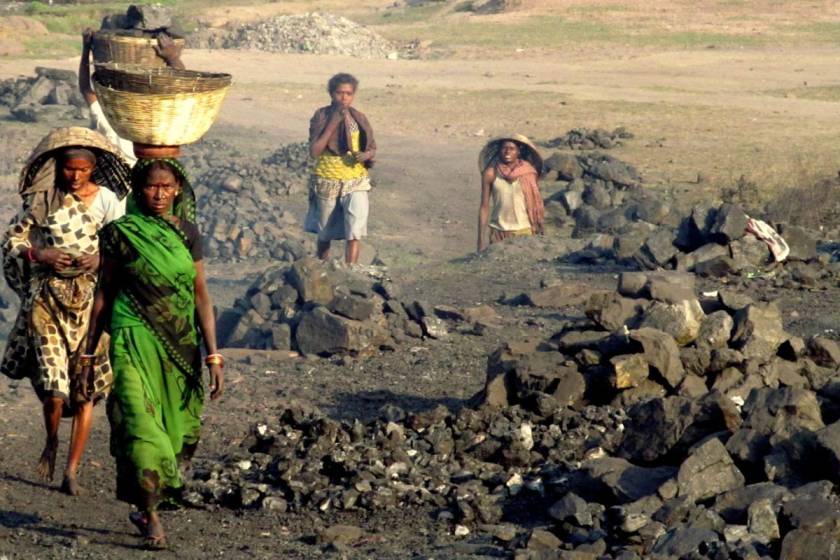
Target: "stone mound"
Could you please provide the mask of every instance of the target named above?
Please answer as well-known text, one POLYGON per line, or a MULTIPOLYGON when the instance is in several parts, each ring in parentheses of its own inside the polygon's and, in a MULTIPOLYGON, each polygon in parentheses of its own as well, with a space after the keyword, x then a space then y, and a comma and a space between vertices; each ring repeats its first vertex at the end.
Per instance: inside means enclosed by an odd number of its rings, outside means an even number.
POLYGON ((189 46, 195 48, 226 49, 250 49, 280 53, 300 53, 345 55, 363 58, 385 58, 397 51, 394 45, 376 33, 346 18, 334 14, 313 12, 299 15, 279 16, 255 23, 247 23, 220 29, 206 29, 195 32, 189 39, 189 46))
POLYGON ((562 308, 569 299, 583 303, 587 314, 546 340, 509 341, 489 357, 486 388, 467 406, 456 412, 441 407, 411 415, 389 404, 372 423, 334 421, 305 403, 284 401, 274 417, 253 423, 249 439, 225 458, 197 462, 185 498, 193 504, 286 511, 310 511, 323 516, 335 511, 389 510, 417 506, 433 507, 437 521, 461 537, 475 532, 500 555, 521 558, 830 558, 840 537, 840 498, 834 485, 840 480, 840 387, 835 373, 840 365, 840 345, 820 336, 807 341, 785 334, 777 307, 725 292, 697 300, 689 274, 628 272, 620 277, 618 291, 593 291, 585 286, 560 285, 540 296, 562 308))
POLYGON ((560 148, 577 150, 611 149, 623 145, 625 140, 634 138, 633 134, 622 127, 618 127, 611 132, 603 129, 574 128, 570 130, 563 135, 540 143, 547 148, 560 148))
POLYGON ((65 119, 88 119, 87 104, 79 91, 77 74, 73 71, 41 67, 36 67, 36 76, 13 78, 0 81, 0 106, 8 107, 14 119, 24 122, 50 121, 65 119))
POLYGON ((195 144, 182 159, 192 178, 198 199, 198 211, 201 229, 205 238, 206 256, 211 259, 232 260, 247 258, 270 258, 282 261, 292 261, 312 251, 312 243, 288 208, 288 195, 305 191, 311 167, 307 146, 303 143, 285 145, 260 160, 253 154, 242 154, 231 146, 219 141, 207 140, 195 144))
POLYGON ((221 346, 284 350, 293 349, 305 354, 326 356, 336 354, 358 355, 378 351, 410 338, 445 338, 453 324, 467 330, 481 329, 480 325, 470 323, 467 314, 447 306, 433 306, 417 301, 401 301, 398 287, 386 278, 382 269, 374 267, 352 270, 334 261, 326 263, 312 257, 305 257, 292 263, 272 268, 261 275, 231 309, 224 312, 219 320, 220 342, 221 346))

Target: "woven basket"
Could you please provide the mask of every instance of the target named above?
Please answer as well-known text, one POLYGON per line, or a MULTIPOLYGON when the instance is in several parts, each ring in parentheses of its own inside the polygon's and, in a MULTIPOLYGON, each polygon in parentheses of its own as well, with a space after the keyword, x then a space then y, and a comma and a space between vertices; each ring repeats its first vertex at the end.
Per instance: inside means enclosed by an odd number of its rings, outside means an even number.
POLYGON ((217 117, 223 101, 229 89, 229 86, 206 92, 171 94, 151 94, 122 91, 110 88, 94 81, 94 88, 107 119, 119 136, 138 143, 154 145, 175 146, 192 143, 200 139, 209 129, 217 117))
POLYGON ((228 74, 202 72, 187 70, 180 70, 167 67, 151 68, 127 64, 108 63, 96 66, 94 77, 95 81, 107 87, 122 91, 149 94, 173 94, 210 92, 230 86, 232 77, 228 74))
MULTIPOLYGON (((98 64, 113 62, 117 63, 132 64, 149 67, 166 67, 166 62, 157 53, 154 48, 159 43, 155 37, 140 37, 128 36, 106 31, 97 31, 93 37, 93 54, 94 62, 98 64)), ((182 38, 173 38, 174 43, 183 48, 186 41, 182 38)))

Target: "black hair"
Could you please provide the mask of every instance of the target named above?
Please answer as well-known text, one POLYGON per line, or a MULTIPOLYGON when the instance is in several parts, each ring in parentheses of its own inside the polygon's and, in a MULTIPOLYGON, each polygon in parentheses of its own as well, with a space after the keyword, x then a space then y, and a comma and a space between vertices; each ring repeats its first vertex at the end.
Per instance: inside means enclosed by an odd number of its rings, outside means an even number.
POLYGON ((331 77, 327 84, 328 93, 331 95, 337 90, 340 85, 347 84, 352 85, 354 92, 357 90, 359 81, 356 77, 348 73, 338 73, 331 77))

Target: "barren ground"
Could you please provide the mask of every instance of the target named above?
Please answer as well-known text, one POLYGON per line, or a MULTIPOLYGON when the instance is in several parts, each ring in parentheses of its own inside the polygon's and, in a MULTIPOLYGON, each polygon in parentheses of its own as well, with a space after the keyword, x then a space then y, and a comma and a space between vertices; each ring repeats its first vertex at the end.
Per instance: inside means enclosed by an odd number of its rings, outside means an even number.
MULTIPOLYGON (((348 12, 390 37, 424 37, 440 49, 424 60, 376 60, 234 51, 190 51, 185 58, 187 67, 232 72, 236 83, 210 136, 265 153, 278 144, 305 139, 309 114, 327 100, 323 85, 334 71, 351 71, 362 80, 356 105, 368 114, 378 134, 380 153, 372 202, 370 242, 408 293, 433 302, 457 304, 494 303, 501 294, 535 287, 542 278, 582 277, 607 286, 614 281, 611 272, 560 270, 552 262, 456 261, 474 249, 478 193, 477 152, 488 138, 512 130, 539 139, 555 137, 574 127, 626 127, 636 137, 610 153, 639 167, 651 188, 671 189, 693 199, 712 198, 742 175, 757 182, 766 196, 783 187, 807 184, 816 177, 834 175, 840 164, 836 146, 840 140, 840 48, 830 42, 840 36, 835 3, 723 2, 664 2, 527 1, 522 11, 484 19, 438 10, 387 12, 383 2, 362 2, 348 12)), ((277 394, 305 397, 340 417, 369 416, 388 401, 416 410, 442 403, 455 407, 483 385, 485 357, 509 329, 548 333, 555 317, 498 306, 506 328, 487 337, 435 342, 348 364, 232 351, 227 397, 206 408, 207 436, 199 454, 219 455, 240 441, 254 417, 268 413, 277 394)), ((43 438, 37 402, 28 385, 0 381, 0 558, 144 558, 125 519, 127 508, 113 499, 113 464, 107 450, 107 426, 101 406, 80 478, 91 495, 73 500, 35 481, 34 468, 43 438)), ((322 552, 308 540, 317 527, 336 520, 298 515, 185 510, 165 518, 175 548, 161 557, 314 557, 322 552)), ((457 557, 468 552, 430 520, 415 528, 418 511, 343 520, 375 530, 382 540, 352 553, 355 558, 457 557)), ((831 327, 838 314, 831 294, 785 293, 785 307, 806 320, 789 320, 803 334, 831 327)), ((227 304, 264 263, 249 263, 248 267, 212 266, 213 290, 221 305, 227 304)), ((0 58, 0 79, 30 72, 37 65, 75 68, 76 59, 15 57, 0 58)), ((311 2, 252 5, 235 15, 253 19, 268 14, 311 9, 311 2)), ((20 129, 21 138, 32 146, 48 127, 0 121, 0 126, 20 129)), ((0 208, 4 220, 15 205, 12 176, 5 176, 0 208)), ((230 19, 230 8, 218 7, 205 16, 230 19)), ((303 199, 291 202, 303 214, 303 199)))

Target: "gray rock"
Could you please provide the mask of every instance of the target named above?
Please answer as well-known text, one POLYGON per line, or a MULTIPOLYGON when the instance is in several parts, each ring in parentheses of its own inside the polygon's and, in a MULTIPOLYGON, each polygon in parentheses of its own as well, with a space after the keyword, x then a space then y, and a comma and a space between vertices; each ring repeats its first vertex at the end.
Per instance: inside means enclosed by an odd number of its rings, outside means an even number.
POLYGON ((737 270, 763 270, 772 260, 772 256, 768 247, 764 242, 751 235, 747 235, 741 239, 731 242, 729 246, 731 255, 737 270))
POLYGON ((706 316, 703 320, 700 327, 696 343, 699 348, 710 349, 726 347, 732 332, 734 326, 734 322, 731 316, 725 311, 717 311, 706 316))
POLYGON ((779 230, 790 250, 788 260, 795 260, 808 261, 816 259, 818 255, 817 248, 817 238, 804 228, 798 226, 786 224, 782 224, 779 230))
POLYGON ((556 152, 544 161, 545 168, 556 172, 559 179, 566 181, 570 181, 582 177, 583 173, 583 169, 575 156, 569 154, 565 154, 561 152, 556 152))
POLYGON ((748 512, 748 528, 749 532, 755 539, 764 544, 768 544, 780 538, 780 530, 776 516, 776 512, 772 502, 768 499, 762 499, 752 503, 749 507, 748 512))
POLYGON ((613 388, 619 390, 633 387, 637 387, 648 377, 649 371, 649 365, 645 359, 641 354, 613 356, 610 360, 613 370, 610 380, 613 388))
POLYGON ((718 278, 727 276, 736 273, 740 270, 733 259, 728 255, 721 255, 705 260, 696 262, 692 269, 699 275, 706 277, 714 277, 718 278))
POLYGON ((718 209, 714 224, 709 231, 714 238, 722 243, 728 243, 735 240, 743 238, 746 234, 746 229, 748 221, 748 217, 741 207, 729 203, 725 203, 718 209))
POLYGON ((824 427, 821 410, 815 394, 811 391, 786 387, 777 389, 757 389, 751 392, 743 407, 743 414, 745 418, 744 428, 749 428, 764 434, 773 434, 781 436, 790 436, 801 429, 816 431, 824 427))
POLYGON ((297 290, 302 301, 326 305, 332 301, 334 294, 334 287, 328 272, 320 261, 312 257, 306 257, 294 263, 290 273, 290 281, 297 290))
POLYGON ((670 529, 666 534, 659 538, 653 548, 652 553, 659 554, 672 558, 682 558, 698 550, 702 547, 721 542, 716 532, 708 529, 687 527, 687 528, 670 529))
POLYGON ((375 307, 374 302, 370 299, 352 294, 342 293, 336 293, 328 306, 329 310, 350 319, 361 321, 368 320, 373 314, 375 307))
POLYGON ((781 547, 780 560, 840 560, 840 542, 836 536, 828 534, 817 534, 807 531, 797 529, 786 534, 781 547))
POLYGON ((636 298, 643 297, 648 281, 648 276, 642 272, 623 272, 619 275, 618 286, 618 291, 620 295, 630 298, 636 298))
POLYGON ((557 521, 562 522, 570 522, 582 527, 590 527, 593 523, 593 519, 587 502, 572 492, 568 492, 563 498, 556 502, 549 508, 548 512, 551 517, 557 521))
POLYGON ((801 529, 815 533, 832 534, 835 538, 840 539, 840 506, 827 499, 811 497, 805 497, 788 501, 783 504, 781 513, 787 525, 796 529, 801 529))
POLYGON ((310 311, 303 314, 295 333, 296 346, 303 354, 326 355, 348 352, 358 352, 375 345, 384 339, 384 334, 376 329, 374 325, 350 320, 331 313, 323 307, 319 306, 310 311))
POLYGON ((673 304, 668 304, 656 301, 646 310, 640 324, 641 329, 649 328, 668 333, 678 345, 684 346, 697 339, 704 316, 702 308, 697 300, 692 298, 673 304))
POLYGON ((737 469, 723 444, 717 438, 711 438, 696 448, 692 454, 684 461, 679 470, 677 477, 679 488, 679 496, 684 496, 696 501, 712 498, 724 492, 743 486, 745 480, 741 472, 737 469))
POLYGON ((610 457, 586 461, 581 467, 582 473, 589 481, 595 485, 599 493, 604 494, 619 503, 624 504, 637 501, 647 496, 654 496, 661 485, 675 476, 677 470, 672 467, 664 467, 647 468, 637 466, 623 459, 610 457))
POLYGON ((678 251, 677 247, 673 244, 674 238, 674 233, 665 228, 661 228, 656 231, 647 239, 640 252, 641 258, 644 261, 652 264, 651 268, 658 266, 666 267, 676 255, 678 251))
POLYGON ((702 246, 690 253, 684 256, 679 263, 678 270, 696 271, 699 265, 701 270, 712 269, 715 261, 720 258, 729 258, 729 252, 727 247, 714 243, 709 243, 702 246))
POLYGON ((673 337, 666 333, 652 328, 643 328, 630 332, 630 338, 640 344, 645 358, 652 367, 656 369, 659 373, 668 383, 672 389, 676 388, 682 380, 685 373, 681 362, 679 349, 673 337))
POLYGON ((808 352, 817 364, 827 367, 836 368, 840 365, 840 344, 833 340, 819 336, 814 336, 808 342, 808 352))
POLYGON ((622 297, 614 292, 596 292, 591 295, 587 302, 585 311, 587 316, 603 328, 610 331, 619 329, 626 325, 633 325, 635 319, 641 312, 643 302, 622 297))
POLYGON ((780 309, 773 303, 752 304, 738 311, 735 316, 735 329, 732 336, 732 344, 741 351, 746 358, 754 358, 768 360, 775 354, 780 344, 790 337, 783 329, 780 309))
POLYGON ((743 524, 748 522, 750 505, 754 503, 766 501, 775 506, 793 497, 791 492, 785 487, 769 482, 761 482, 737 488, 719 495, 716 499, 713 509, 728 523, 734 523, 743 524))

